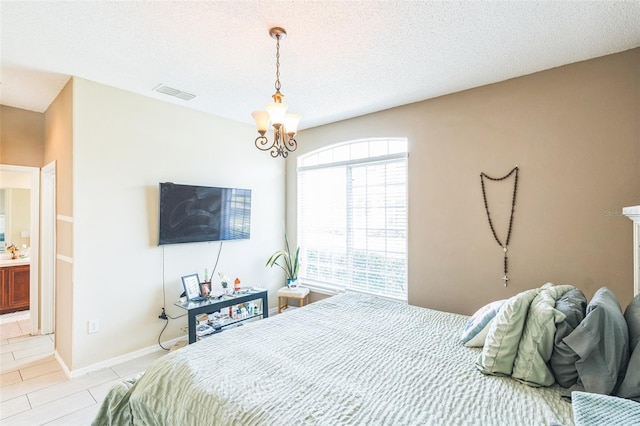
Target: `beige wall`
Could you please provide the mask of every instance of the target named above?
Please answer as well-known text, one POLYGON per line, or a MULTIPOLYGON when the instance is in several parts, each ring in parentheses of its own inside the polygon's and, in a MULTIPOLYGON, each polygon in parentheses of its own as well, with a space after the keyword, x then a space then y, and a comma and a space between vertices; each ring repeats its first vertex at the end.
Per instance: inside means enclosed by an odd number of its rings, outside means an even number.
POLYGON ((44 114, 0 105, 0 164, 38 167, 42 167, 43 157, 44 135, 44 114))
MULTIPOLYGON (((365 137, 409 137, 409 303, 442 310, 470 314, 487 302, 507 297, 549 281, 559 284, 571 284, 583 289, 589 298, 601 285, 614 289, 624 309, 632 297, 632 222, 620 214, 623 206, 640 204, 640 48, 365 116, 303 131, 298 138, 300 148, 287 163, 287 221, 293 236, 296 220, 295 157, 326 145, 365 137), (517 164, 521 169, 513 231, 509 252, 509 287, 502 286, 502 252, 490 232, 483 204, 479 175, 483 172, 496 177, 505 174, 517 164)), ((504 241, 510 208, 509 181, 488 185, 490 208, 500 236, 504 241)))
MULTIPOLYGON (((640 49, 625 52, 300 132, 298 155, 331 143, 366 137, 407 136, 410 142, 409 173, 409 303, 468 314, 483 304, 550 281, 577 285, 590 297, 601 284, 613 288, 624 307, 632 295, 631 221, 620 215, 622 206, 640 204, 640 49), (510 284, 502 287, 502 256, 488 228, 479 185, 480 171, 496 176, 506 173, 517 163, 522 170, 510 254, 510 284)), ((30 117, 31 113, 2 106, 2 163, 40 166, 57 161, 57 210, 64 220, 57 221, 58 253, 65 260, 57 262, 56 349, 69 369, 80 369, 154 344, 164 323, 156 318, 165 300, 171 316, 182 313, 171 304, 181 290, 180 275, 212 269, 218 244, 194 244, 156 247, 157 185, 160 181, 247 187, 254 189, 252 240, 225 244, 218 270, 269 289, 272 306, 282 278, 275 270, 264 269, 264 260, 280 246, 285 195, 283 163, 253 148, 254 128, 75 78, 62 91, 46 112, 31 119, 43 121, 41 158, 34 146, 6 145, 8 138, 7 113, 30 117), (89 319, 99 319, 102 331, 88 336, 85 325, 89 319), (110 208, 125 205, 129 210, 110 208)), ((295 154, 287 163, 287 219, 291 237, 295 239, 295 154)), ((498 195, 490 204, 497 223, 506 221, 510 201, 498 195)), ((162 340, 179 337, 186 320, 172 321, 162 340)))
POLYGON ((73 213, 73 194, 72 190, 73 174, 73 111, 74 106, 73 95, 73 80, 71 79, 65 86, 45 113, 45 121, 46 125, 43 166, 56 160, 56 176, 57 214, 72 217, 73 213))
POLYGON ((43 166, 52 162, 56 161, 56 212, 58 216, 56 223, 56 271, 55 332, 56 336, 55 347, 57 352, 68 368, 73 364, 72 351, 73 302, 74 298, 73 287, 73 270, 71 262, 73 258, 73 225, 68 221, 73 219, 73 159, 72 155, 73 143, 73 80, 70 80, 45 112, 45 136, 43 166))

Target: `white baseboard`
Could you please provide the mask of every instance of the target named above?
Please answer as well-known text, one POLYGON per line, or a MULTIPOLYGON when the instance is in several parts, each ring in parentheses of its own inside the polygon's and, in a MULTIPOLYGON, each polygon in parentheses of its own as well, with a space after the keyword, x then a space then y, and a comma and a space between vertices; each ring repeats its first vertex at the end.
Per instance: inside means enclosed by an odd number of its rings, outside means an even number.
MULTIPOLYGON (((132 352, 119 356, 79 369, 70 371, 58 355, 57 352, 55 354, 56 358, 60 363, 68 378, 75 378, 86 374, 92 372, 106 368, 112 367, 119 364, 130 361, 135 359, 152 353, 162 349, 156 344, 151 346, 132 352)), ((170 347, 177 343, 177 342, 186 338, 185 336, 181 336, 162 343, 163 347, 170 347)))
MULTIPOLYGON (((150 354, 160 349, 156 343, 155 345, 116 357, 82 368, 75 370, 70 370, 56 351, 53 353, 62 367, 62 368, 68 378, 75 378, 86 374, 92 372, 117 365, 150 354)), ((184 335, 162 343, 163 346, 168 347, 172 346, 181 340, 186 340, 184 335)), ((278 310, 276 307, 269 309, 269 316, 274 316, 278 314, 278 310)))

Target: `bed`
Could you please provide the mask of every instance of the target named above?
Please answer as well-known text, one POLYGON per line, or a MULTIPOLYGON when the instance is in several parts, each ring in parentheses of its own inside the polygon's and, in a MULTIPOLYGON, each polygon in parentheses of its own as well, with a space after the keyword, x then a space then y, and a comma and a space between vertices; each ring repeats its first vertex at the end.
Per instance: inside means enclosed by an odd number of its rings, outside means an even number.
POLYGON ((322 300, 302 308, 227 331, 168 354, 152 364, 142 376, 112 388, 93 424, 172 425, 273 425, 436 424, 573 425, 571 404, 562 399, 559 386, 533 388, 510 378, 484 375, 475 366, 481 350, 462 346, 458 338, 469 317, 412 306, 405 303, 354 293, 347 293, 322 300))

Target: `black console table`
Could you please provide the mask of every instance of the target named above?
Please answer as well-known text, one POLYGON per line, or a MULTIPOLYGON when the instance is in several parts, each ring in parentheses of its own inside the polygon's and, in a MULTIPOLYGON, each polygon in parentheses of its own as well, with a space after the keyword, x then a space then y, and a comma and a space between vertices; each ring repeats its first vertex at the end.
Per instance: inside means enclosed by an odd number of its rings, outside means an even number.
POLYGON ((189 344, 196 342, 196 317, 201 314, 205 313, 209 314, 231 306, 249 302, 253 300, 262 299, 262 311, 241 319, 231 319, 218 327, 216 327, 214 332, 219 332, 225 327, 258 317, 268 318, 268 305, 267 290, 246 290, 235 294, 223 296, 219 298, 213 297, 200 301, 176 301, 175 305, 188 311, 188 326, 189 344))

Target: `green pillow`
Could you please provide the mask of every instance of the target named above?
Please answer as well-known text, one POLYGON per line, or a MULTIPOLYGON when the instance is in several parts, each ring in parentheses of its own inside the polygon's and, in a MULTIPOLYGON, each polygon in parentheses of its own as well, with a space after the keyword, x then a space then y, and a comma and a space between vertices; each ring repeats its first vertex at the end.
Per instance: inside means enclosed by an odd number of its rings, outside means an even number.
POLYGON ((531 289, 512 297, 501 307, 490 328, 481 354, 477 363, 477 367, 483 374, 498 375, 511 375, 520 340, 530 304, 538 293, 540 289, 531 289))
POLYGON ((569 285, 555 286, 546 284, 534 299, 530 306, 518 348, 518 352, 514 362, 512 377, 533 386, 551 386, 555 380, 552 372, 547 364, 550 359, 554 346, 554 337, 556 330, 556 324, 566 318, 565 314, 555 308, 556 301, 565 293, 575 288, 569 285))

